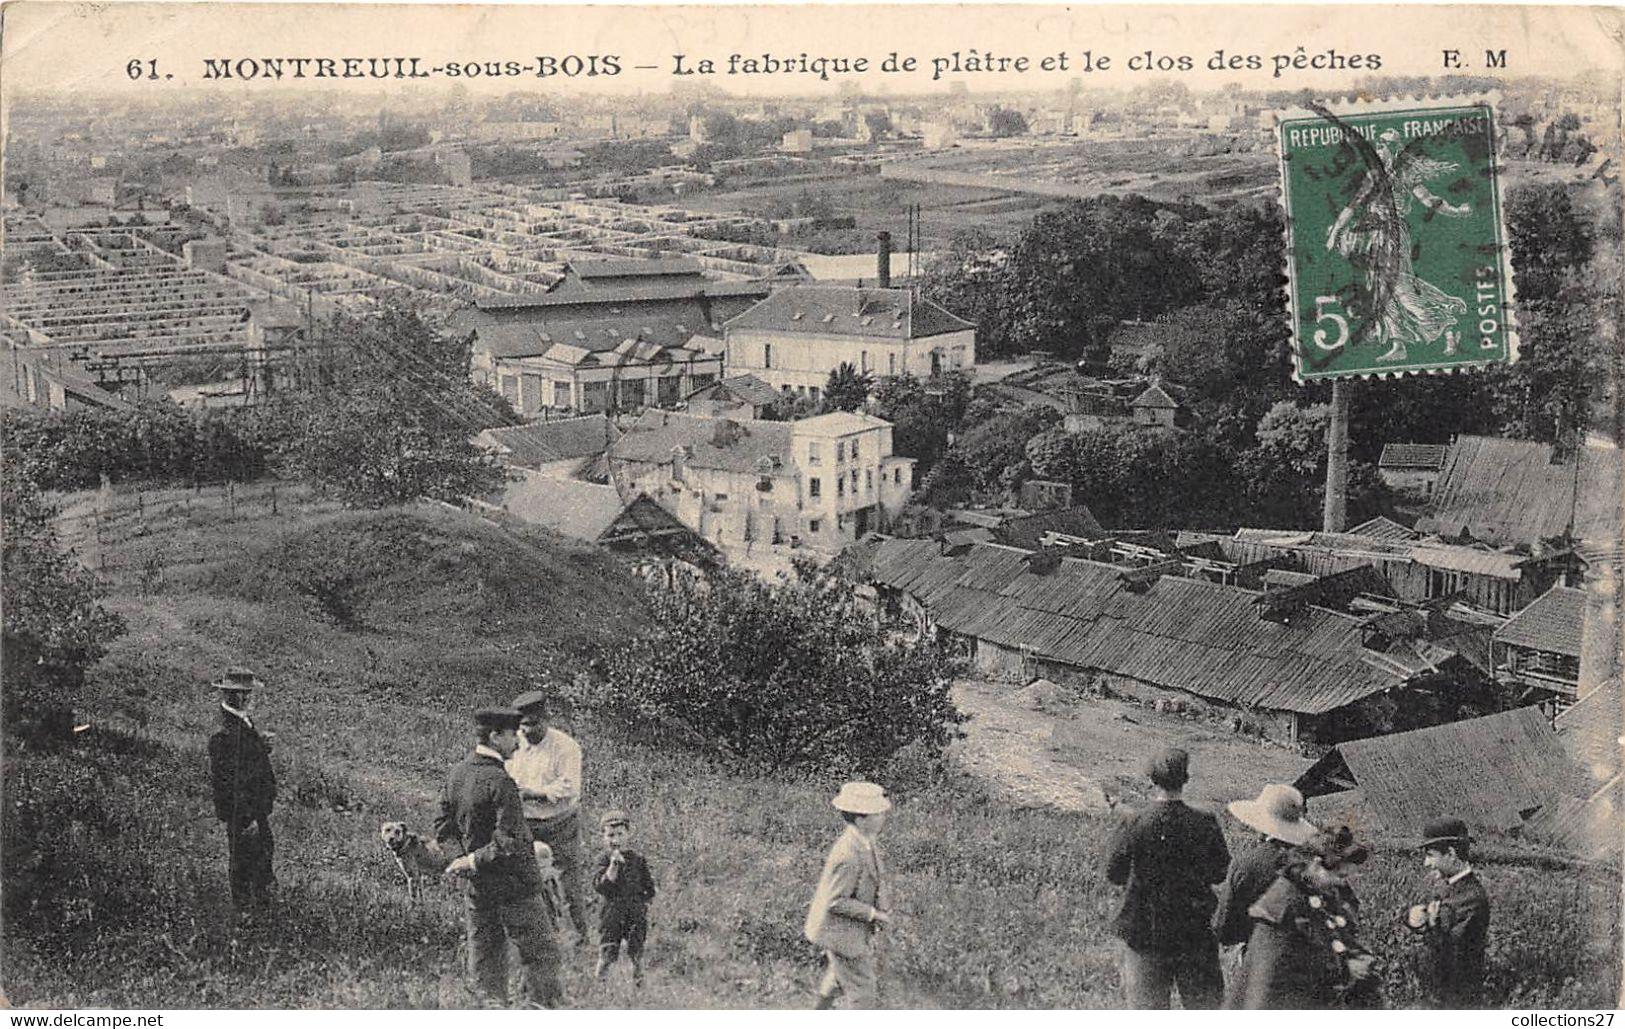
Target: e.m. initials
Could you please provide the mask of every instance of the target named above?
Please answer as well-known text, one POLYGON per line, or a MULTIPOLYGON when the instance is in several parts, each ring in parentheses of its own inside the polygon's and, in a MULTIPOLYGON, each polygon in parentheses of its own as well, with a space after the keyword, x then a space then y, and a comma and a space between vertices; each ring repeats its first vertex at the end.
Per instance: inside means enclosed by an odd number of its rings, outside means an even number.
MULTIPOLYGON (((1495 50, 1486 49, 1484 53, 1484 60, 1483 67, 1487 69, 1503 69, 1507 67, 1507 53, 1505 49, 1495 50)), ((1470 67, 1462 62, 1462 50, 1446 48, 1442 50, 1442 67, 1449 69, 1458 69, 1470 67)))

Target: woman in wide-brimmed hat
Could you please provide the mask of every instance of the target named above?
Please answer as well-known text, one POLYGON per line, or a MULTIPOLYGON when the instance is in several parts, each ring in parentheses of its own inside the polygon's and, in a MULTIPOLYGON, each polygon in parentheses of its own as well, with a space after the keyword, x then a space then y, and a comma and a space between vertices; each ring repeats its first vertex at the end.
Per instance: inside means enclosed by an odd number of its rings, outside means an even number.
POLYGON ((1265 785, 1256 799, 1232 801, 1226 808, 1239 823, 1258 835, 1255 843, 1242 850, 1231 863, 1212 925, 1220 947, 1234 948, 1224 962, 1227 974, 1225 1006, 1230 1009, 1240 1005, 1245 989, 1245 947, 1252 930, 1251 906, 1262 897, 1287 863, 1294 847, 1307 843, 1320 830, 1304 817, 1305 800, 1296 788, 1282 784, 1265 785))
POLYGON ((1246 978, 1242 1006, 1249 1009, 1284 1009, 1380 1006, 1378 969, 1375 957, 1357 942, 1358 902, 1346 877, 1349 867, 1365 862, 1367 851, 1345 826, 1321 830, 1295 849, 1274 882, 1250 908, 1253 925, 1246 953, 1246 978))

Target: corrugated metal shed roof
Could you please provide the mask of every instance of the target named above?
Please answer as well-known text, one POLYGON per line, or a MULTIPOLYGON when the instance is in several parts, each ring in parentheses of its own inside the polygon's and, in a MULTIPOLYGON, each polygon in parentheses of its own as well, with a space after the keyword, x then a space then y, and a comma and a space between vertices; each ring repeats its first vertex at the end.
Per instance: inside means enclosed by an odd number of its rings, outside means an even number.
POLYGON ((1307 796, 1330 792, 1319 786, 1328 770, 1342 762, 1367 800, 1389 830, 1419 834, 1427 821, 1441 817, 1460 817, 1475 829, 1505 830, 1521 824, 1524 812, 1582 793, 1575 769, 1539 707, 1529 707, 1419 730, 1340 743, 1297 781, 1307 796))
POLYGON ((1364 661, 1358 620, 1318 608, 1304 608, 1285 624, 1258 618, 1253 606, 1254 592, 1166 575, 1139 593, 1124 588, 1117 566, 1064 557, 1054 570, 1038 575, 1028 568, 1025 551, 991 545, 975 545, 958 557, 944 556, 932 541, 888 540, 879 545, 871 567, 876 581, 914 596, 930 610, 939 627, 1013 648, 1028 647, 1038 656, 1122 675, 1236 704, 1311 714, 1325 713, 1401 683, 1401 679, 1364 661))
POLYGON ((1585 590, 1556 585, 1515 615, 1493 635, 1496 642, 1580 658, 1585 615, 1585 590))
POLYGON ((1421 535, 1399 523, 1379 515, 1348 530, 1348 535, 1361 536, 1377 539, 1394 541, 1419 539, 1421 535))

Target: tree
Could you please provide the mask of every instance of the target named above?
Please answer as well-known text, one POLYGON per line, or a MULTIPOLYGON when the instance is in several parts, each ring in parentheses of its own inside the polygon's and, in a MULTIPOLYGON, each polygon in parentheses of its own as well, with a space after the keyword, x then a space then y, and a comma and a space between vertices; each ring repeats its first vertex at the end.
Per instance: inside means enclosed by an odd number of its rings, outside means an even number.
POLYGON ((473 444, 471 437, 481 430, 505 423, 499 407, 469 381, 470 342, 433 332, 415 311, 390 305, 369 318, 336 317, 330 325, 326 339, 338 349, 332 383, 325 389, 283 398, 278 414, 285 427, 281 455, 292 470, 336 494, 347 507, 380 507, 425 498, 458 504, 499 487, 505 476, 495 458, 473 444))
POLYGON ((15 459, 4 462, 3 552, 0 556, 0 660, 6 671, 5 706, 8 724, 29 723, 43 736, 57 738, 70 734, 72 698, 83 683, 85 670, 103 656, 109 643, 125 631, 123 619, 99 606, 100 587, 93 575, 64 550, 54 528, 55 511, 15 459))
POLYGON ((956 430, 966 410, 970 396, 969 381, 963 373, 951 373, 934 380, 938 388, 928 391, 921 381, 907 374, 882 381, 875 391, 875 409, 878 416, 893 423, 893 444, 895 454, 916 459, 916 473, 921 482, 947 448, 950 434, 956 430))
POLYGON ((995 137, 1007 137, 1025 135, 1029 132, 1029 127, 1023 114, 1019 111, 1002 107, 994 107, 988 114, 988 132, 995 137))
POLYGON ((856 602, 850 585, 810 573, 773 584, 739 572, 724 572, 702 582, 687 582, 652 597, 654 629, 611 654, 605 705, 626 720, 657 728, 678 725, 733 758, 773 768, 820 766, 870 773, 911 743, 939 753, 963 719, 949 698, 953 671, 941 651, 929 643, 894 640, 856 602))
POLYGON ((1010 326, 1008 254, 985 229, 974 227, 955 231, 947 246, 925 271, 922 287, 923 294, 957 316, 976 322, 977 354, 987 357, 1008 353, 1010 348, 1010 326))
POLYGON ((874 378, 867 371, 861 372, 850 362, 842 362, 829 374, 824 389, 824 408, 829 411, 854 411, 863 407, 874 387, 874 378))

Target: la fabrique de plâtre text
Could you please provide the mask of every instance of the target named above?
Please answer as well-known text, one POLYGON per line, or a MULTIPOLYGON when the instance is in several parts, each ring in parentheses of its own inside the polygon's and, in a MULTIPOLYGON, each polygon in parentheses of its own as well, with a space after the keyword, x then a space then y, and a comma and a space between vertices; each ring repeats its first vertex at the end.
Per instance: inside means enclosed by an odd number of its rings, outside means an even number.
MULTIPOLYGON (((1274 79, 1291 72, 1336 71, 1379 71, 1384 64, 1381 54, 1298 47, 1292 52, 1266 55, 1217 49, 1206 55, 1163 53, 1152 48, 1113 55, 1089 50, 1020 55, 970 48, 922 58, 893 51, 881 56, 754 53, 719 56, 672 54, 661 64, 635 62, 623 54, 550 54, 518 59, 484 59, 436 60, 422 56, 313 56, 215 57, 202 59, 204 81, 475 79, 481 78, 588 79, 664 70, 669 76, 808 78, 826 82, 836 77, 871 73, 926 76, 933 82, 948 78, 1042 74, 1085 74, 1114 71, 1174 74, 1199 71, 1266 72, 1274 79)), ((125 69, 132 80, 174 79, 174 75, 160 74, 156 60, 133 58, 125 69)))

